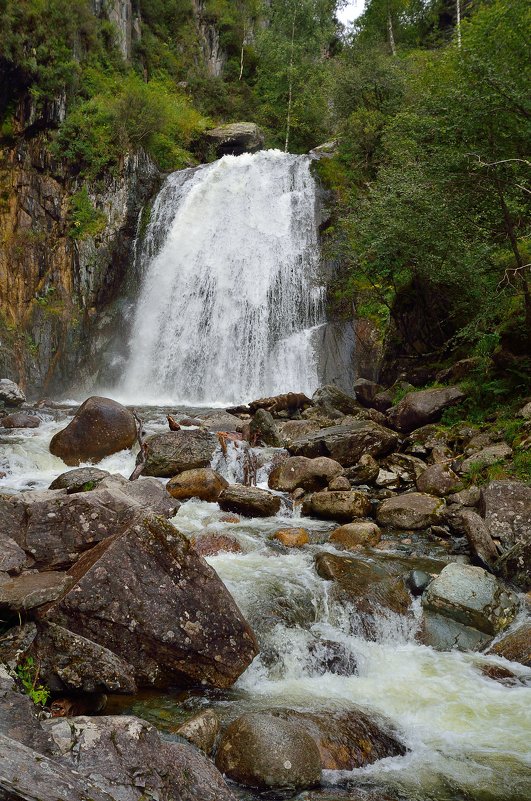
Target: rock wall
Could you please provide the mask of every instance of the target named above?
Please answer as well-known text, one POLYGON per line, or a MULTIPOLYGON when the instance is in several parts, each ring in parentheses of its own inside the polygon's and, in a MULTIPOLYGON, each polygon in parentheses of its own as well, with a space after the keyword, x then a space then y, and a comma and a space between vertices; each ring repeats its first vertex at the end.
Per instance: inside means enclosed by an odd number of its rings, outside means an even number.
POLYGON ((212 20, 210 20, 205 11, 205 5, 204 0, 192 0, 192 4, 200 46, 208 73, 213 77, 221 77, 227 59, 227 55, 223 50, 220 43, 220 37, 219 32, 212 20))

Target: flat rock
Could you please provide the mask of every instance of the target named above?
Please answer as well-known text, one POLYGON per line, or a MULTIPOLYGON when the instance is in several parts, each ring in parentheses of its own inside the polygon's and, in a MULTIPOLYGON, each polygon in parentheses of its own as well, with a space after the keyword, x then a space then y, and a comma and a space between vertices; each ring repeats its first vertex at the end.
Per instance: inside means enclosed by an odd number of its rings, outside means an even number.
POLYGON ((214 434, 201 430, 182 430, 175 432, 167 432, 150 436, 146 439, 147 457, 143 472, 145 476, 171 477, 188 470, 206 467, 210 467, 210 462, 218 444, 217 438, 214 434))
POLYGON ((351 521, 356 518, 368 516, 371 508, 369 496, 363 492, 355 490, 349 491, 331 491, 314 493, 304 499, 302 509, 303 515, 314 516, 322 519, 344 521, 351 521))
POLYGON ((8 610, 12 612, 29 611, 44 604, 57 599, 72 583, 72 579, 66 573, 50 571, 42 573, 23 573, 6 581, 0 582, 0 610, 8 610))
POLYGON ((233 484, 224 489, 221 493, 218 499, 219 506, 222 510, 235 512, 250 517, 266 517, 276 515, 280 509, 281 502, 279 497, 265 490, 254 487, 250 487, 238 484, 233 484))
POLYGON ((54 490, 64 489, 71 493, 89 491, 93 489, 104 479, 112 475, 108 472, 94 467, 85 467, 83 468, 78 468, 64 472, 59 476, 50 484, 49 489, 54 490))
POLYGON ((40 619, 59 625, 108 649, 133 667, 137 686, 156 687, 180 686, 195 682, 221 687, 229 687, 246 668, 257 653, 255 637, 232 598, 217 575, 196 552, 186 537, 158 516, 133 526, 123 533, 105 539, 85 554, 68 572, 76 582, 62 597, 39 613, 40 619))
POLYGON ((387 454, 398 444, 398 438, 396 433, 371 421, 361 420, 344 425, 328 426, 291 443, 288 448, 292 455, 313 458, 319 456, 326 456, 338 462, 344 467, 349 467, 357 463, 364 454, 369 454, 374 457, 387 454))
POLYGON ((271 473, 269 477, 269 486, 273 489, 288 492, 292 492, 299 487, 307 491, 315 491, 323 489, 336 477, 343 473, 343 468, 338 462, 327 457, 308 458, 303 456, 295 456, 289 458, 271 473))
POLYGON ((444 410, 464 400, 465 394, 457 387, 448 387, 440 389, 430 389, 408 393, 398 404, 387 411, 388 420, 392 426, 403 432, 408 433, 422 426, 439 420, 444 410))
POLYGON ((0 426, 8 429, 21 428, 36 428, 40 426, 41 420, 38 416, 29 414, 22 412, 16 412, 0 419, 0 426))
POLYGON ((440 519, 444 508, 444 501, 428 494, 414 492, 400 495, 383 501, 377 511, 377 520, 380 525, 385 525, 400 529, 421 529, 437 523, 440 519))

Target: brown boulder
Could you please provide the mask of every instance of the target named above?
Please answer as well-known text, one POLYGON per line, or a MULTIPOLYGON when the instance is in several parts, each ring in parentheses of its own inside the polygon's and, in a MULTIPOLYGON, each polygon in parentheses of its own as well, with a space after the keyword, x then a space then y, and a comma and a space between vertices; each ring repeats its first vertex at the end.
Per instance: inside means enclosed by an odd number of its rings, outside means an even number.
POLYGON ((353 387, 355 392, 356 399, 365 406, 370 407, 374 404, 376 396, 383 391, 383 387, 373 381, 359 377, 354 383, 353 387))
POLYGON ((351 487, 349 480, 344 476, 340 475, 335 478, 330 482, 328 487, 330 491, 350 491, 351 487))
POLYGON ((182 472, 210 466, 210 462, 218 444, 217 436, 202 430, 197 429, 185 431, 169 432, 153 435, 147 438, 145 442, 147 453, 143 474, 147 476, 166 477, 173 477, 182 472))
POLYGON ((306 529, 302 528, 289 528, 287 529, 280 529, 274 533, 273 538, 277 540, 287 547, 301 547, 309 543, 309 535, 306 529))
POLYGON ((419 492, 426 493, 440 497, 456 492, 461 487, 461 482, 459 478, 448 465, 439 463, 428 466, 418 477, 416 482, 419 492))
POLYGON ((357 463, 363 455, 367 453, 374 457, 387 454, 394 449, 398 442, 396 433, 371 421, 365 420, 357 420, 344 425, 329 426, 304 437, 291 443, 288 448, 292 455, 313 458, 319 456, 326 456, 338 462, 344 467, 349 467, 357 463))
POLYGON ((198 498, 205 501, 212 502, 216 502, 222 490, 229 485, 225 478, 211 468, 198 468, 185 471, 174 477, 166 484, 166 489, 172 497, 185 501, 192 498, 198 498))
POLYGON ((187 720, 174 732, 179 736, 183 737, 205 753, 210 754, 214 747, 220 728, 220 721, 213 709, 205 709, 187 720))
POLYGON ((250 517, 266 517, 276 515, 280 509, 281 502, 279 497, 265 490, 254 487, 249 487, 238 484, 233 484, 224 489, 221 493, 218 500, 219 505, 222 510, 234 512, 250 517))
POLYGON ((437 523, 440 519, 444 508, 444 501, 439 498, 422 493, 412 492, 384 500, 380 505, 377 511, 377 520, 380 525, 386 525, 398 529, 421 529, 437 523))
POLYGON ((408 433, 424 425, 438 421, 444 410, 460 402, 465 398, 465 394, 457 387, 449 387, 440 389, 430 389, 408 393, 397 405, 392 407, 386 414, 391 425, 401 431, 408 433))
POLYGON ((36 428, 40 426, 41 420, 39 417, 21 412, 17 412, 6 416, 0 419, 0 426, 11 429, 14 428, 36 428))
POLYGON ((489 652, 513 662, 517 662, 531 668, 531 621, 526 621, 509 633, 504 636, 489 648, 489 652))
POLYGON ((345 474, 349 481, 355 485, 366 484, 370 484, 376 480, 380 471, 379 463, 369 454, 364 454, 356 464, 346 469, 345 474))
POLYGON ((241 553, 242 549, 239 543, 235 538, 221 534, 206 533, 202 535, 195 535, 191 540, 193 547, 200 556, 212 556, 222 552, 241 553))
POLYGON ((374 546, 381 540, 381 533, 377 524, 371 521, 359 520, 348 524, 341 526, 333 531, 330 537, 331 543, 340 545, 347 549, 356 549, 362 546, 374 546))
POLYGON ((360 404, 355 397, 351 396, 335 385, 330 384, 322 387, 315 391, 312 397, 313 403, 326 409, 335 409, 346 415, 355 414, 361 409, 360 404))
POLYGON ((359 517, 364 517, 369 514, 371 507, 369 496, 360 491, 352 490, 347 492, 343 491, 317 492, 305 498, 302 508, 303 515, 314 516, 323 519, 349 521, 359 517))
POLYGON ((66 589, 72 584, 72 580, 66 573, 50 571, 41 573, 23 573, 18 576, 0 582, 0 611, 8 610, 12 612, 28 611, 54 600, 61 596, 66 589))
POLYGON ((59 457, 68 465, 75 466, 83 462, 97 462, 109 455, 132 447, 137 437, 137 426, 132 412, 117 402, 110 399, 95 396, 87 399, 80 407, 67 427, 55 434, 50 443, 50 453, 59 457))
POLYGON ((230 595, 216 574, 196 552, 186 537, 161 518, 149 518, 124 532, 102 541, 78 561, 68 573, 76 582, 61 598, 39 612, 40 618, 63 627, 107 648, 133 667, 135 680, 139 686, 166 687, 198 682, 221 687, 229 687, 250 663, 257 652, 255 638, 230 595))
POLYGON ((343 473, 343 468, 339 463, 326 457, 307 458, 301 455, 289 458, 273 471, 269 478, 269 486, 273 489, 288 492, 292 492, 299 487, 307 491, 314 491, 323 489, 337 476, 343 473))

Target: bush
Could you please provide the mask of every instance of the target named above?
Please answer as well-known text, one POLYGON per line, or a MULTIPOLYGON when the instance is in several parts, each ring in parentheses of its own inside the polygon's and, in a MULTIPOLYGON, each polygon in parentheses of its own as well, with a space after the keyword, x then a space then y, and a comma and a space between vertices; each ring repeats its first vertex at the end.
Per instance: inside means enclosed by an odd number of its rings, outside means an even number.
POLYGON ((94 236, 101 232, 105 227, 107 220, 106 216, 95 208, 90 199, 86 187, 84 187, 70 198, 69 221, 69 235, 75 239, 81 240, 89 236, 94 236))

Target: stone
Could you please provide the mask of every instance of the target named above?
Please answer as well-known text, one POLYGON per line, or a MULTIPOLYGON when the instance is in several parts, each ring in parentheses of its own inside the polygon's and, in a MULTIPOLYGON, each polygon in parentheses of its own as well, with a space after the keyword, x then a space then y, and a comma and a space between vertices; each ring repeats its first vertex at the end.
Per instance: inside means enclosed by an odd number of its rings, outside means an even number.
POLYGON ((416 484, 419 492, 426 493, 440 497, 443 497, 451 493, 455 493, 461 487, 461 482, 459 478, 447 464, 434 464, 427 467, 420 475, 417 479, 416 484))
POLYGON ((249 424, 250 440, 251 444, 260 442, 266 446, 277 447, 283 447, 283 440, 281 436, 271 413, 264 409, 258 409, 252 418, 249 424))
POLYGON ((531 401, 530 401, 522 407, 519 411, 518 415, 526 420, 531 420, 531 401))
POLYGON ((104 647, 74 632, 52 623, 39 623, 37 636, 30 649, 30 654, 38 665, 41 679, 53 693, 68 691, 79 693, 135 693, 137 689, 132 666, 126 661, 104 647))
POLYGON ((531 542, 528 538, 527 542, 519 542, 513 546, 510 550, 502 554, 495 566, 496 573, 502 578, 512 583, 521 589, 527 592, 531 590, 531 542))
POLYGON ((376 394, 373 401, 374 408, 382 413, 386 413, 393 405, 393 398, 391 392, 387 389, 376 394))
POLYGON ((380 469, 378 462, 369 454, 364 454, 354 466, 350 467, 345 470, 345 475, 351 483, 356 485, 365 484, 371 484, 377 479, 380 469))
POLYGON ((345 521, 350 521, 359 517, 364 517, 370 512, 371 506, 369 496, 360 491, 352 490, 347 492, 341 491, 315 492, 303 500, 302 515, 313 516, 323 519, 345 521))
POLYGON ((279 497, 265 490, 254 487, 249 487, 239 484, 233 484, 224 489, 219 496, 218 502, 221 509, 250 517, 266 517, 276 515, 280 509, 281 502, 279 497))
POLYGON ((331 491, 350 491, 351 487, 349 480, 344 476, 340 475, 333 479, 329 484, 328 489, 331 491))
POLYGON ((358 709, 341 712, 330 711, 322 712, 302 712, 286 709, 274 709, 273 715, 294 724, 312 738, 319 748, 322 770, 354 770, 388 757, 403 756, 407 749, 391 731, 391 724, 382 721, 383 725, 373 720, 365 713, 358 709))
POLYGON ((28 565, 28 557, 24 551, 11 537, 7 536, 0 532, 0 573, 15 574, 20 573, 22 569, 28 565))
POLYGON ((512 450, 510 446, 502 442, 487 447, 472 454, 461 463, 460 470, 462 473, 466 473, 475 468, 484 468, 492 465, 499 461, 502 461, 512 456, 512 450))
POLYGON ((436 374, 435 378, 438 383, 443 383, 460 381, 468 377, 471 372, 480 364, 481 359, 477 357, 471 357, 469 358, 461 359, 449 367, 442 370, 436 374))
POLYGON ((239 122, 222 125, 205 132, 205 138, 208 144, 212 145, 215 149, 216 154, 218 158, 228 154, 233 155, 239 155, 246 152, 255 153, 264 148, 264 136, 261 130, 255 123, 247 122, 239 122))
POLYGON ((341 526, 333 531, 330 537, 330 543, 337 544, 347 549, 356 549, 360 547, 371 547, 377 544, 381 538, 381 532, 377 524, 372 521, 360 520, 341 526))
POLYGON ((3 377, 0 381, 0 402, 3 402, 7 406, 19 406, 26 401, 26 397, 24 393, 16 383, 3 377))
POLYGON ((376 397, 380 392, 385 391, 383 387, 375 382, 364 378, 358 378, 353 385, 356 399, 365 406, 369 407, 373 406, 376 397))
POLYGON ((287 528, 278 530, 274 533, 273 538, 285 546, 290 548, 297 547, 301 547, 309 543, 309 534, 307 530, 303 528, 287 528))
POLYGON ((415 596, 421 595, 431 582, 433 577, 424 571, 420 570, 411 570, 406 580, 406 585, 412 594, 415 596))
POLYGON ((210 709, 205 709, 190 718, 175 731, 176 734, 184 738, 201 750, 207 754, 211 753, 213 749, 220 730, 220 721, 214 710, 210 709))
POLYGON ((242 553, 242 549, 239 543, 235 538, 221 534, 206 533, 202 535, 194 535, 191 542, 197 553, 201 556, 213 556, 221 552, 242 553))
POLYGON ((274 416, 282 412, 286 412, 290 416, 312 406, 313 404, 312 400, 303 393, 288 392, 283 394, 255 400, 250 403, 248 409, 253 416, 258 409, 264 409, 270 412, 274 416))
POLYGON ((448 495, 446 500, 450 503, 456 503, 462 506, 471 507, 477 506, 480 502, 481 494, 479 487, 474 485, 455 493, 448 495))
POLYGON ((211 432, 242 432, 244 424, 240 418, 225 411, 220 411, 218 412, 212 412, 206 415, 201 423, 201 427, 202 427, 211 432))
POLYGON ((166 484, 166 490, 172 497, 183 501, 194 498, 210 502, 216 502, 223 489, 229 486, 228 482, 224 477, 214 470, 210 468, 198 468, 185 471, 174 477, 166 484))
POLYGON ((39 619, 59 625, 108 649, 133 667, 135 680, 139 687, 156 687, 179 686, 193 682, 222 687, 229 687, 251 662, 257 652, 255 637, 226 588, 216 574, 196 552, 186 537, 160 517, 151 517, 119 534, 108 537, 82 556, 69 572, 75 583, 64 595, 39 613, 39 619))
POLYGON ((528 544, 531 540, 531 488, 523 482, 514 480, 498 480, 490 482, 482 488, 479 510, 484 518, 491 537, 499 540, 503 548, 507 550, 518 544, 528 544))
POLYGON ((512 662, 517 662, 527 667, 531 668, 531 621, 526 621, 513 630, 504 635, 502 638, 497 640, 493 645, 489 647, 488 652, 504 658, 512 662))
POLYGON ((6 581, 0 581, 0 610, 7 610, 13 612, 27 612, 49 602, 57 599, 72 583, 72 579, 64 572, 49 571, 42 573, 23 573, 6 581))
POLYGON ((146 439, 147 457, 143 471, 143 475, 169 478, 185 471, 210 466, 210 462, 218 444, 217 438, 214 434, 198 429, 184 431, 167 432, 150 436, 146 439))
POLYGON ((396 529, 413 530, 421 529, 437 523, 441 518, 444 507, 444 501, 428 494, 413 492, 404 494, 383 501, 378 508, 376 516, 379 524, 389 526, 396 529))
POLYGON ((314 491, 323 489, 336 477, 343 473, 343 468, 339 463, 326 457, 309 458, 302 456, 295 456, 287 459, 274 471, 269 475, 269 486, 273 489, 288 492, 292 492, 299 487, 307 491, 314 491))
POLYGON ((498 551, 493 541, 485 522, 473 509, 464 507, 460 513, 460 527, 466 536, 472 553, 487 567, 492 570, 499 557, 498 551))
POLYGON ((137 427, 133 413, 117 402, 107 398, 94 396, 87 399, 79 408, 74 417, 67 427, 54 435, 50 443, 50 453, 59 457, 69 466, 76 466, 83 462, 97 462, 107 456, 132 447, 137 439, 137 427))
MULTIPOLYGON (((18 691, 13 678, 9 674, 4 666, 0 665, 0 739, 5 737, 46 754, 51 753, 52 745, 50 739, 39 726, 37 716, 39 710, 28 696, 18 691)), ((2 798, 1 790, 4 771, 7 767, 4 762, 5 754, 0 759, 0 798, 2 798)))
POLYGON ((313 739, 296 724, 271 715, 253 713, 244 715, 231 723, 221 737, 216 756, 216 765, 221 772, 241 784, 258 789, 293 790, 305 789, 319 784, 321 776, 321 761, 319 751, 313 739))
POLYGON ((409 433, 422 426, 439 420, 444 410, 464 400, 465 395, 457 386, 440 389, 429 389, 409 393, 395 406, 388 410, 387 415, 390 424, 402 432, 409 433))
POLYGON ((355 397, 351 396, 335 385, 331 384, 319 388, 313 393, 312 400, 316 406, 330 407, 337 410, 346 415, 355 414, 360 410, 360 404, 355 397))
POLYGON ((169 518, 174 517, 181 504, 167 493, 163 484, 153 477, 146 477, 142 476, 137 480, 129 481, 120 475, 115 474, 102 479, 97 488, 101 490, 107 490, 120 493, 141 507, 144 512, 148 511, 154 514, 169 518))
POLYGON ((19 428, 35 428, 40 427, 41 419, 35 415, 31 415, 23 412, 18 412, 6 416, 0 419, 0 426, 8 429, 19 428))
POLYGON ((87 491, 94 489, 102 480, 112 475, 107 471, 92 467, 85 467, 71 470, 61 474, 50 485, 49 490, 55 490, 64 489, 71 493, 87 491))
POLYGON ((374 457, 387 454, 395 448, 398 443, 398 438, 396 433, 371 421, 361 420, 344 425, 329 426, 291 443, 288 449, 292 455, 313 458, 319 456, 326 456, 335 460, 344 467, 349 467, 358 463, 363 455, 368 454, 374 457))
POLYGON ((493 576, 481 568, 453 562, 447 565, 432 582, 421 598, 428 628, 432 616, 442 617, 447 628, 445 636, 438 642, 428 640, 435 647, 468 647, 466 635, 471 632, 462 632, 461 628, 472 629, 477 635, 477 645, 481 644, 508 626, 514 618, 518 610, 518 599, 511 591, 507 589, 493 576))
POLYGON ((148 798, 162 801, 236 801, 223 779, 208 759, 191 745, 167 742, 161 739, 155 727, 132 715, 89 717, 53 718, 43 724, 53 738, 58 754, 56 762, 66 768, 73 769, 80 775, 95 782, 101 790, 117 801, 143 801, 148 798))
POLYGON ((283 442, 284 447, 288 447, 290 443, 316 431, 320 430, 322 426, 319 420, 311 419, 303 419, 299 420, 278 420, 276 424, 283 442))

